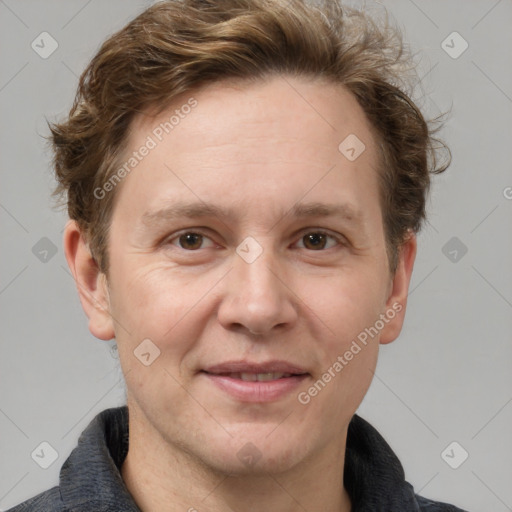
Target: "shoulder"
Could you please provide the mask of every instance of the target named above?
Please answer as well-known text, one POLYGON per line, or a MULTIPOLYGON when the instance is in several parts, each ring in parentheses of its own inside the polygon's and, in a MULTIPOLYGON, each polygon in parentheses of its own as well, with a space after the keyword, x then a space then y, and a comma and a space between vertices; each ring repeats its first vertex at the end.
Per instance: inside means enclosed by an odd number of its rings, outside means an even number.
POLYGON ((358 415, 354 415, 349 425, 347 436, 347 447, 345 457, 344 483, 358 510, 405 510, 419 512, 466 512, 451 504, 430 500, 418 495, 411 484, 406 481, 404 469, 398 458, 390 446, 376 429, 369 423, 358 415))
POLYGON ((6 511, 8 512, 68 512, 63 503, 59 487, 56 486, 48 490, 44 491, 37 495, 23 502, 6 511))
POLYGON ((416 495, 417 503, 421 512, 467 512, 453 505, 446 503, 429 500, 429 499, 416 495))

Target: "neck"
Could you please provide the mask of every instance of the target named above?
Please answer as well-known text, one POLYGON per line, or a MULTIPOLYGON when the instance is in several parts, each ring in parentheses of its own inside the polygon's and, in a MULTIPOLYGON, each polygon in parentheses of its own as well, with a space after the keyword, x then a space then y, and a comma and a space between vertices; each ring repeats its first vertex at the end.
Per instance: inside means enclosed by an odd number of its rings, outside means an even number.
POLYGON ((284 472, 277 473, 229 475, 205 466, 197 458, 166 442, 149 427, 139 423, 137 415, 129 414, 129 450, 121 469, 122 477, 127 488, 142 512, 197 512, 205 510, 212 512, 236 511, 241 512, 290 512, 314 510, 329 512, 350 512, 351 506, 348 494, 343 486, 343 472, 346 436, 345 427, 342 441, 336 450, 330 445, 327 451, 284 472))

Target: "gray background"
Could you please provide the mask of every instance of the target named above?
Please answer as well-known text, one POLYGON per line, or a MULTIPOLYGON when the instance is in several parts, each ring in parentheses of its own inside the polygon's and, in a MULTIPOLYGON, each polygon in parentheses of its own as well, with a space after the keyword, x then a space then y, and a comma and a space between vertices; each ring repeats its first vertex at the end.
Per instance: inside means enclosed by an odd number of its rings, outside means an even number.
MULTIPOLYGON (((512 188, 511 159, 512 70, 510 65, 512 1, 394 0, 385 3, 412 45, 421 55, 421 104, 429 116, 452 107, 452 114, 442 134, 453 151, 453 163, 448 172, 436 179, 429 205, 430 222, 421 234, 404 330, 398 341, 382 348, 376 376, 359 412, 379 429, 402 460, 408 480, 425 496, 452 502, 471 511, 512 511, 512 371, 511 318, 512 298, 512 188), (453 470, 440 455, 453 440, 470 454, 466 461, 453 470), (455 30, 470 44, 458 58, 452 58, 440 45, 455 30)), ((0 365, 0 511, 58 483, 59 469, 88 423, 99 411, 125 403, 124 383, 119 372, 113 343, 96 340, 90 333, 62 252, 62 230, 67 217, 51 208, 50 192, 53 188, 45 118, 54 120, 69 110, 80 73, 106 36, 119 28, 151 2, 111 0, 26 1, 0 0, 1 53, 0 100, 1 169, 0 212, 2 259, 0 279, 1 352, 0 365), (47 469, 40 468, 30 455, 45 440, 58 451, 58 459, 47 469), (58 42, 58 49, 44 60, 30 46, 44 30, 58 42)), ((448 38, 452 53, 460 50, 462 41, 448 38)), ((450 453, 452 464, 461 460, 461 447, 450 453)), ((367 7, 380 9, 378 3, 367 1, 367 7)))

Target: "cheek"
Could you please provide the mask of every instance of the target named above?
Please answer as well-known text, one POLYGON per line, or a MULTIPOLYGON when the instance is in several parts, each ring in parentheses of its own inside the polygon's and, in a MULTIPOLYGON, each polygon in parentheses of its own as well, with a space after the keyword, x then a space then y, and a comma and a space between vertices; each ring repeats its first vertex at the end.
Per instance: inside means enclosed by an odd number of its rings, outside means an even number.
MULTIPOLYGON (((321 293, 310 294, 306 302, 311 309, 311 320, 317 317, 316 324, 321 325, 322 333, 316 333, 317 346, 320 357, 320 372, 315 377, 318 383, 311 391, 311 395, 322 395, 313 407, 317 407, 321 403, 344 404, 343 410, 351 410, 351 405, 357 407, 369 387, 377 361, 379 345, 379 332, 374 329, 383 308, 385 293, 385 282, 371 273, 352 273, 347 272, 336 277, 332 276, 328 281, 328 285, 321 287, 321 293)), ((336 415, 341 411, 333 410, 330 414, 336 415)))
POLYGON ((202 333, 213 316, 217 299, 215 286, 226 272, 221 268, 206 272, 192 272, 161 261, 150 263, 134 257, 130 262, 118 266, 112 276, 114 287, 111 304, 113 315, 117 323, 116 338, 118 342, 120 358, 124 359, 124 366, 127 370, 131 367, 139 370, 140 363, 134 358, 134 352, 144 339, 148 339, 158 347, 160 354, 155 361, 155 366, 164 365, 181 382, 188 370, 183 365, 188 362, 187 354, 195 349, 202 337, 202 333))
POLYGON ((349 279, 330 280, 331 286, 323 288, 323 293, 309 297, 308 303, 312 311, 311 318, 318 316, 316 323, 323 325, 322 334, 316 334, 316 346, 319 357, 319 370, 308 387, 302 390, 303 394, 299 397, 299 402, 305 406, 304 412, 316 417, 322 417, 325 424, 336 425, 345 424, 360 404, 370 385, 377 362, 379 346, 379 335, 372 330, 382 310, 382 300, 376 292, 375 283, 372 279, 358 279, 357 283, 349 279))
POLYGON ((189 286, 187 282, 174 278, 172 269, 162 270, 161 266, 140 264, 135 260, 129 265, 119 265, 112 277, 111 313, 117 323, 116 337, 126 351, 133 351, 145 339, 149 339, 162 350, 179 351, 186 340, 174 334, 180 324, 187 316, 201 297, 201 286, 189 286))
POLYGON ((111 302, 113 311, 126 319, 130 324, 131 329, 140 333, 146 329, 150 329, 153 334, 159 338, 173 326, 178 320, 186 315, 203 294, 202 290, 204 286, 200 277, 179 273, 176 268, 161 263, 149 264, 145 261, 140 262, 135 257, 132 262, 119 267, 112 277, 115 284, 115 300, 111 302))
POLYGON ((130 395, 148 403, 155 401, 160 404, 161 413, 169 412, 182 404, 186 404, 188 399, 183 387, 186 377, 182 365, 187 353, 195 346, 195 342, 200 336, 201 322, 190 321, 201 312, 200 301, 202 294, 202 286, 197 283, 195 287, 187 286, 188 283, 176 278, 171 269, 166 269, 163 273, 161 267, 142 265, 138 267, 134 262, 131 272, 125 272, 126 268, 118 270, 115 292, 112 302, 112 313, 117 323, 116 334, 120 361, 130 395), (173 395, 173 406, 166 410, 169 395, 173 395))
POLYGON ((316 379, 304 392, 300 397, 303 403, 309 400, 305 407, 304 411, 313 417, 321 418, 326 430, 330 431, 336 430, 348 422, 359 406, 367 392, 372 380, 376 365, 378 353, 378 343, 373 342, 365 347, 361 345, 360 351, 352 355, 350 361, 346 357, 347 351, 339 351, 330 366, 325 368, 325 372, 316 379))
POLYGON ((346 342, 355 338, 366 328, 372 326, 378 318, 385 303, 386 284, 378 272, 371 272, 355 271, 351 269, 339 269, 333 274, 322 279, 312 278, 305 280, 300 292, 305 304, 317 318, 317 323, 323 326, 328 335, 324 346, 334 349, 342 349, 346 342))

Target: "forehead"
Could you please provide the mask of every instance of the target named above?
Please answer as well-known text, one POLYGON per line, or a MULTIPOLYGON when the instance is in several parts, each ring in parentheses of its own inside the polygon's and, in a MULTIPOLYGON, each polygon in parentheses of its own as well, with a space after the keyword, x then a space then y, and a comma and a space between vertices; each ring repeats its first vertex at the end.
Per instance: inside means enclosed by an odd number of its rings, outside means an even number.
POLYGON ((154 108, 137 117, 131 125, 125 159, 150 141, 151 149, 123 181, 122 186, 126 204, 147 220, 151 215, 177 201, 187 209, 187 203, 206 202, 211 205, 220 203, 226 207, 237 207, 247 215, 250 203, 261 212, 265 207, 270 212, 277 201, 291 207, 307 195, 308 202, 319 202, 320 198, 331 204, 345 203, 343 213, 360 211, 364 205, 356 203, 357 196, 376 188, 377 151, 371 128, 363 111, 352 94, 341 86, 322 81, 278 76, 261 82, 234 81, 216 82, 199 90, 183 94, 173 100, 172 105, 155 114, 154 108), (356 187, 351 192, 349 182, 356 187))
POLYGON ((309 143, 300 149, 314 148, 323 145, 339 151, 339 144, 347 139, 357 141, 356 145, 362 142, 370 153, 374 152, 374 137, 371 126, 354 95, 343 86, 319 77, 295 77, 275 75, 255 80, 231 78, 211 83, 198 89, 183 93, 173 99, 170 105, 150 107, 132 121, 128 135, 128 147, 134 147, 144 136, 151 135, 158 145, 174 145, 177 149, 184 140, 188 149, 194 145, 244 143, 244 139, 260 136, 269 138, 275 135, 281 141, 288 136, 298 142, 302 140, 309 143), (179 137, 182 131, 186 131, 185 137, 179 137))

